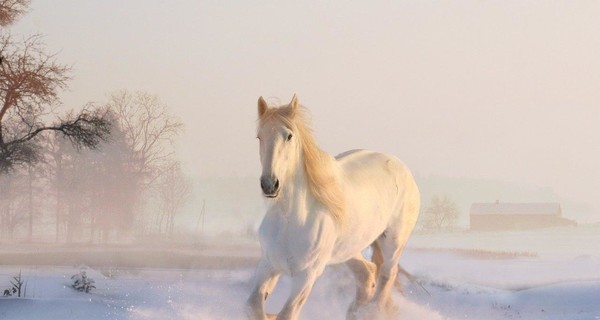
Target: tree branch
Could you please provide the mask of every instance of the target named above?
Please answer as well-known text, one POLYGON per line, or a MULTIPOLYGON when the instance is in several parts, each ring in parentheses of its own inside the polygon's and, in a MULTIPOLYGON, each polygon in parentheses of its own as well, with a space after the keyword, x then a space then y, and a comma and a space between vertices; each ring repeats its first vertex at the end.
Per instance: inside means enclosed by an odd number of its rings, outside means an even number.
POLYGON ((66 120, 62 120, 57 124, 50 126, 45 126, 39 127, 18 138, 5 143, 0 143, 0 172, 5 172, 12 168, 14 165, 35 162, 37 159, 37 149, 36 144, 32 142, 37 136, 47 131, 52 131, 61 132, 77 149, 86 148, 95 149, 102 142, 108 140, 111 129, 111 123, 105 118, 103 113, 100 110, 92 111, 85 109, 76 116, 69 115, 66 120))

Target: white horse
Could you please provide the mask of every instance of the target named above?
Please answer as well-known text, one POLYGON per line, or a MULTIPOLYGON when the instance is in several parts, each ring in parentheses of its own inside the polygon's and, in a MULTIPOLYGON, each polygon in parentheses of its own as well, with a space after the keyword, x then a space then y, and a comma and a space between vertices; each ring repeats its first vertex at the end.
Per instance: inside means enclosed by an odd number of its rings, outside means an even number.
POLYGON ((360 150, 348 151, 334 158, 317 147, 308 125, 305 112, 295 95, 289 105, 271 108, 261 96, 258 101, 258 138, 260 142, 260 159, 262 166, 261 187, 265 197, 272 199, 259 230, 262 253, 255 275, 255 285, 247 302, 247 315, 252 319, 297 319, 315 281, 329 264, 345 263, 352 271, 357 281, 356 296, 347 313, 348 319, 356 318, 359 307, 370 304, 379 316, 393 317, 397 310, 392 300, 391 291, 397 275, 400 255, 417 220, 420 203, 419 191, 411 173, 403 163, 394 157, 370 151, 360 150), (278 315, 266 315, 264 309, 265 301, 283 272, 291 275, 292 281, 290 296, 278 315), (373 258, 370 262, 363 257, 362 251, 370 245, 373 249, 373 258))

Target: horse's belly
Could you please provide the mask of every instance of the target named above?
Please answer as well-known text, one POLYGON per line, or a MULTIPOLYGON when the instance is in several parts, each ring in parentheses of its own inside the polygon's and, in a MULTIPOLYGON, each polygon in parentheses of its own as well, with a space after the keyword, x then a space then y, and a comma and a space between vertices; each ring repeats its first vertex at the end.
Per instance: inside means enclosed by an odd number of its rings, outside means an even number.
POLYGON ((392 200, 382 198, 380 203, 370 202, 355 203, 353 207, 356 210, 349 210, 348 214, 349 218, 343 231, 338 234, 332 255, 332 259, 331 263, 340 263, 352 258, 365 249, 383 233, 389 225, 393 217, 394 209, 392 200))
POLYGON ((376 224, 371 224, 369 228, 357 228, 353 231, 343 233, 339 235, 336 241, 335 249, 332 255, 330 264, 342 263, 354 257, 365 249, 370 245, 382 234, 385 229, 385 223, 378 223, 376 224))

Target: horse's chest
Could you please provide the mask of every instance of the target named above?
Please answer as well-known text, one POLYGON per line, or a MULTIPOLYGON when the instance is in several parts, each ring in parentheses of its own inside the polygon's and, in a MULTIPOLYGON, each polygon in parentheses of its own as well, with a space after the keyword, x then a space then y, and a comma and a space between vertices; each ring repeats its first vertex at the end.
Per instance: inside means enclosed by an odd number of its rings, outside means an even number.
POLYGON ((324 230, 327 228, 323 221, 312 221, 302 224, 289 220, 285 217, 277 215, 267 215, 263 221, 259 230, 260 234, 261 244, 265 253, 275 268, 289 272, 294 272, 302 270, 314 264, 326 260, 326 256, 330 253, 334 239, 329 239, 331 233, 324 230))

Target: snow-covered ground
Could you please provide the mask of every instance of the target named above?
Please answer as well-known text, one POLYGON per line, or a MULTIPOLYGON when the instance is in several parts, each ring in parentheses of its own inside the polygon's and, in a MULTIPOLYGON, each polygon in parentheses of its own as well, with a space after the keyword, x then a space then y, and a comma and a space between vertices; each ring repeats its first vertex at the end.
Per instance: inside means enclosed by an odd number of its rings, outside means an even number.
MULTIPOLYGON (((569 230, 561 230, 500 234, 459 234, 428 236, 416 235, 404 255, 402 265, 419 279, 424 288, 404 278, 403 295, 398 292, 396 298, 401 308, 401 319, 546 319, 567 320, 600 319, 600 245, 598 228, 573 228, 569 230), (545 237, 550 246, 540 246, 545 237), (570 243, 571 249, 556 243, 570 243), (562 241, 556 237, 568 237, 562 241), (512 248, 510 243, 519 245, 512 248)), ((211 269, 89 268, 87 274, 96 281, 97 289, 88 294, 77 292, 70 287, 70 276, 78 272, 78 267, 38 266, 0 266, 0 288, 7 288, 9 278, 21 270, 27 283, 27 296, 23 298, 0 298, 0 319, 243 319, 242 306, 250 289, 253 266, 238 263, 227 268, 227 252, 223 252, 224 267, 211 269)), ((302 319, 342 319, 354 293, 353 277, 344 266, 331 266, 318 281, 302 313, 302 319)), ((267 310, 274 313, 281 307, 289 289, 290 279, 284 277, 267 303, 267 310)))

